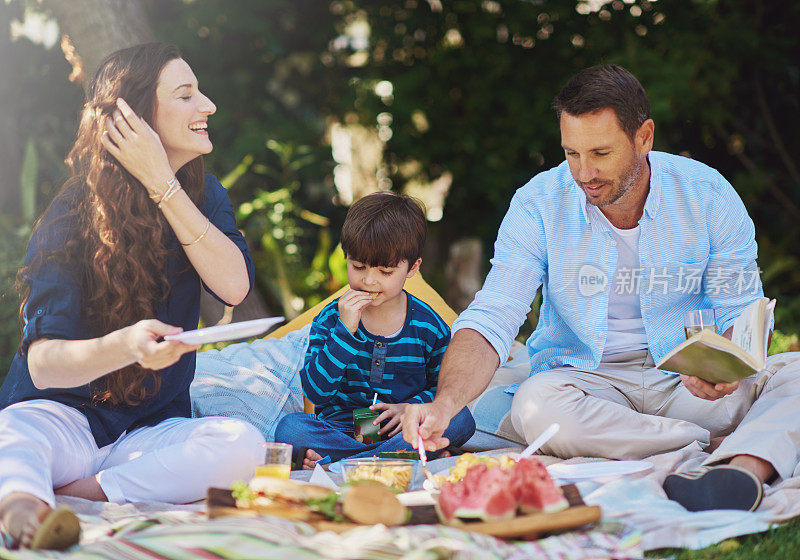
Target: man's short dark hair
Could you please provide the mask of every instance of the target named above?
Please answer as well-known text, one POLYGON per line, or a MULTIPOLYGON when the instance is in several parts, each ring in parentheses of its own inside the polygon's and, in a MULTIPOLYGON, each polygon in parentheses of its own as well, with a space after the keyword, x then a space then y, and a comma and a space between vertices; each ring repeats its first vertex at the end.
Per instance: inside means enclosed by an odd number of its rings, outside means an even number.
POLYGON ((584 69, 571 78, 554 99, 553 106, 559 119, 563 111, 576 116, 611 107, 615 111, 620 126, 631 138, 650 115, 650 108, 648 96, 639 81, 626 69, 617 65, 599 65, 584 69))
POLYGON ((355 202, 348 211, 341 231, 341 246, 346 257, 371 266, 396 266, 405 259, 410 267, 421 257, 426 238, 427 222, 420 202, 408 196, 387 192, 369 194, 355 202))

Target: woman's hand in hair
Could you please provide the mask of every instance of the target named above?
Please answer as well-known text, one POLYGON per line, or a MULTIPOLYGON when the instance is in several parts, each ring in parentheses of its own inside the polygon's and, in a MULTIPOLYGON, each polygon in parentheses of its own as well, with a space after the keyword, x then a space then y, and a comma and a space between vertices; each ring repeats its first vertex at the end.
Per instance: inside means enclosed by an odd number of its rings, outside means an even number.
POLYGON ((159 370, 174 364, 185 353, 197 350, 201 346, 189 345, 176 341, 158 341, 168 334, 176 334, 182 332, 182 328, 169 325, 154 319, 140 321, 124 329, 126 342, 133 361, 148 369, 159 370))
POLYGON ((107 117, 102 142, 111 155, 115 157, 121 165, 145 186, 151 195, 163 195, 167 188, 167 182, 174 176, 165 151, 159 136, 146 121, 137 115, 121 97, 112 117, 107 117))

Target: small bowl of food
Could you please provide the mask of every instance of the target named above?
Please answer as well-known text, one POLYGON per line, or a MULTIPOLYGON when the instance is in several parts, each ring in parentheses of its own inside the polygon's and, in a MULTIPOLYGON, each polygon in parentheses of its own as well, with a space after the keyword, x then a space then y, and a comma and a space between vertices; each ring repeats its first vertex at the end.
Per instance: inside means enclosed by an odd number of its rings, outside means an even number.
POLYGON ((418 461, 407 459, 354 458, 341 460, 343 478, 345 482, 364 481, 372 481, 379 482, 399 492, 407 492, 417 474, 418 461))

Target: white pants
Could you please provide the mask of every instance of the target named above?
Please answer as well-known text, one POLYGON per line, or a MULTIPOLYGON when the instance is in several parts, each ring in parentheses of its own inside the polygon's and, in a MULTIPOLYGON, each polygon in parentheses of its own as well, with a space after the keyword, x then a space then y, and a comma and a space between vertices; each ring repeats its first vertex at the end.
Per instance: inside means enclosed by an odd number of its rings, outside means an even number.
POLYGON ((639 459, 656 454, 679 449, 696 441, 708 446, 711 437, 728 436, 704 463, 711 464, 742 454, 749 454, 769 461, 783 479, 793 476, 800 460, 800 353, 788 353, 769 356, 764 370, 742 380, 735 392, 713 402, 693 396, 676 375, 666 374, 656 368, 648 352, 621 353, 592 371, 566 367, 535 374, 521 384, 512 401, 511 420, 516 431, 530 442, 554 421, 560 423, 562 429, 542 449, 543 453, 564 458, 579 456, 604 457, 614 459, 639 459))
POLYGON ((256 428, 244 421, 220 417, 168 419, 153 427, 144 427, 125 434, 111 444, 98 449, 85 416, 71 407, 50 400, 33 400, 14 404, 0 411, 0 501, 11 492, 23 492, 34 495, 54 507, 55 503, 54 489, 94 475, 110 502, 158 501, 172 503, 189 503, 203 498, 210 486, 227 487, 233 481, 250 479, 257 465, 264 462, 264 437, 256 428))

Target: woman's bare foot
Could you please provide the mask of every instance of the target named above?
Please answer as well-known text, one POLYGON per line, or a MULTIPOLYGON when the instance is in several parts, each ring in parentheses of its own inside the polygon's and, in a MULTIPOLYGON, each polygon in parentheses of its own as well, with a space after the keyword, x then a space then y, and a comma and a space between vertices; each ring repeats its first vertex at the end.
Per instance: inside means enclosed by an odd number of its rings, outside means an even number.
MULTIPOLYGON (((321 455, 312 449, 309 448, 306 452, 306 455, 304 459, 302 469, 305 470, 312 470, 316 467, 317 462, 323 458, 321 455)), ((328 465, 320 465, 324 470, 328 470, 328 465)))
POLYGON ((15 492, 6 496, 0 503, 0 522, 5 530, 20 548, 30 548, 33 539, 43 520, 52 510, 48 504, 32 495, 20 492, 15 492))
POLYGON ((55 489, 55 494, 60 495, 72 496, 94 501, 108 501, 107 497, 103 491, 99 483, 94 476, 78 480, 61 487, 55 489))

